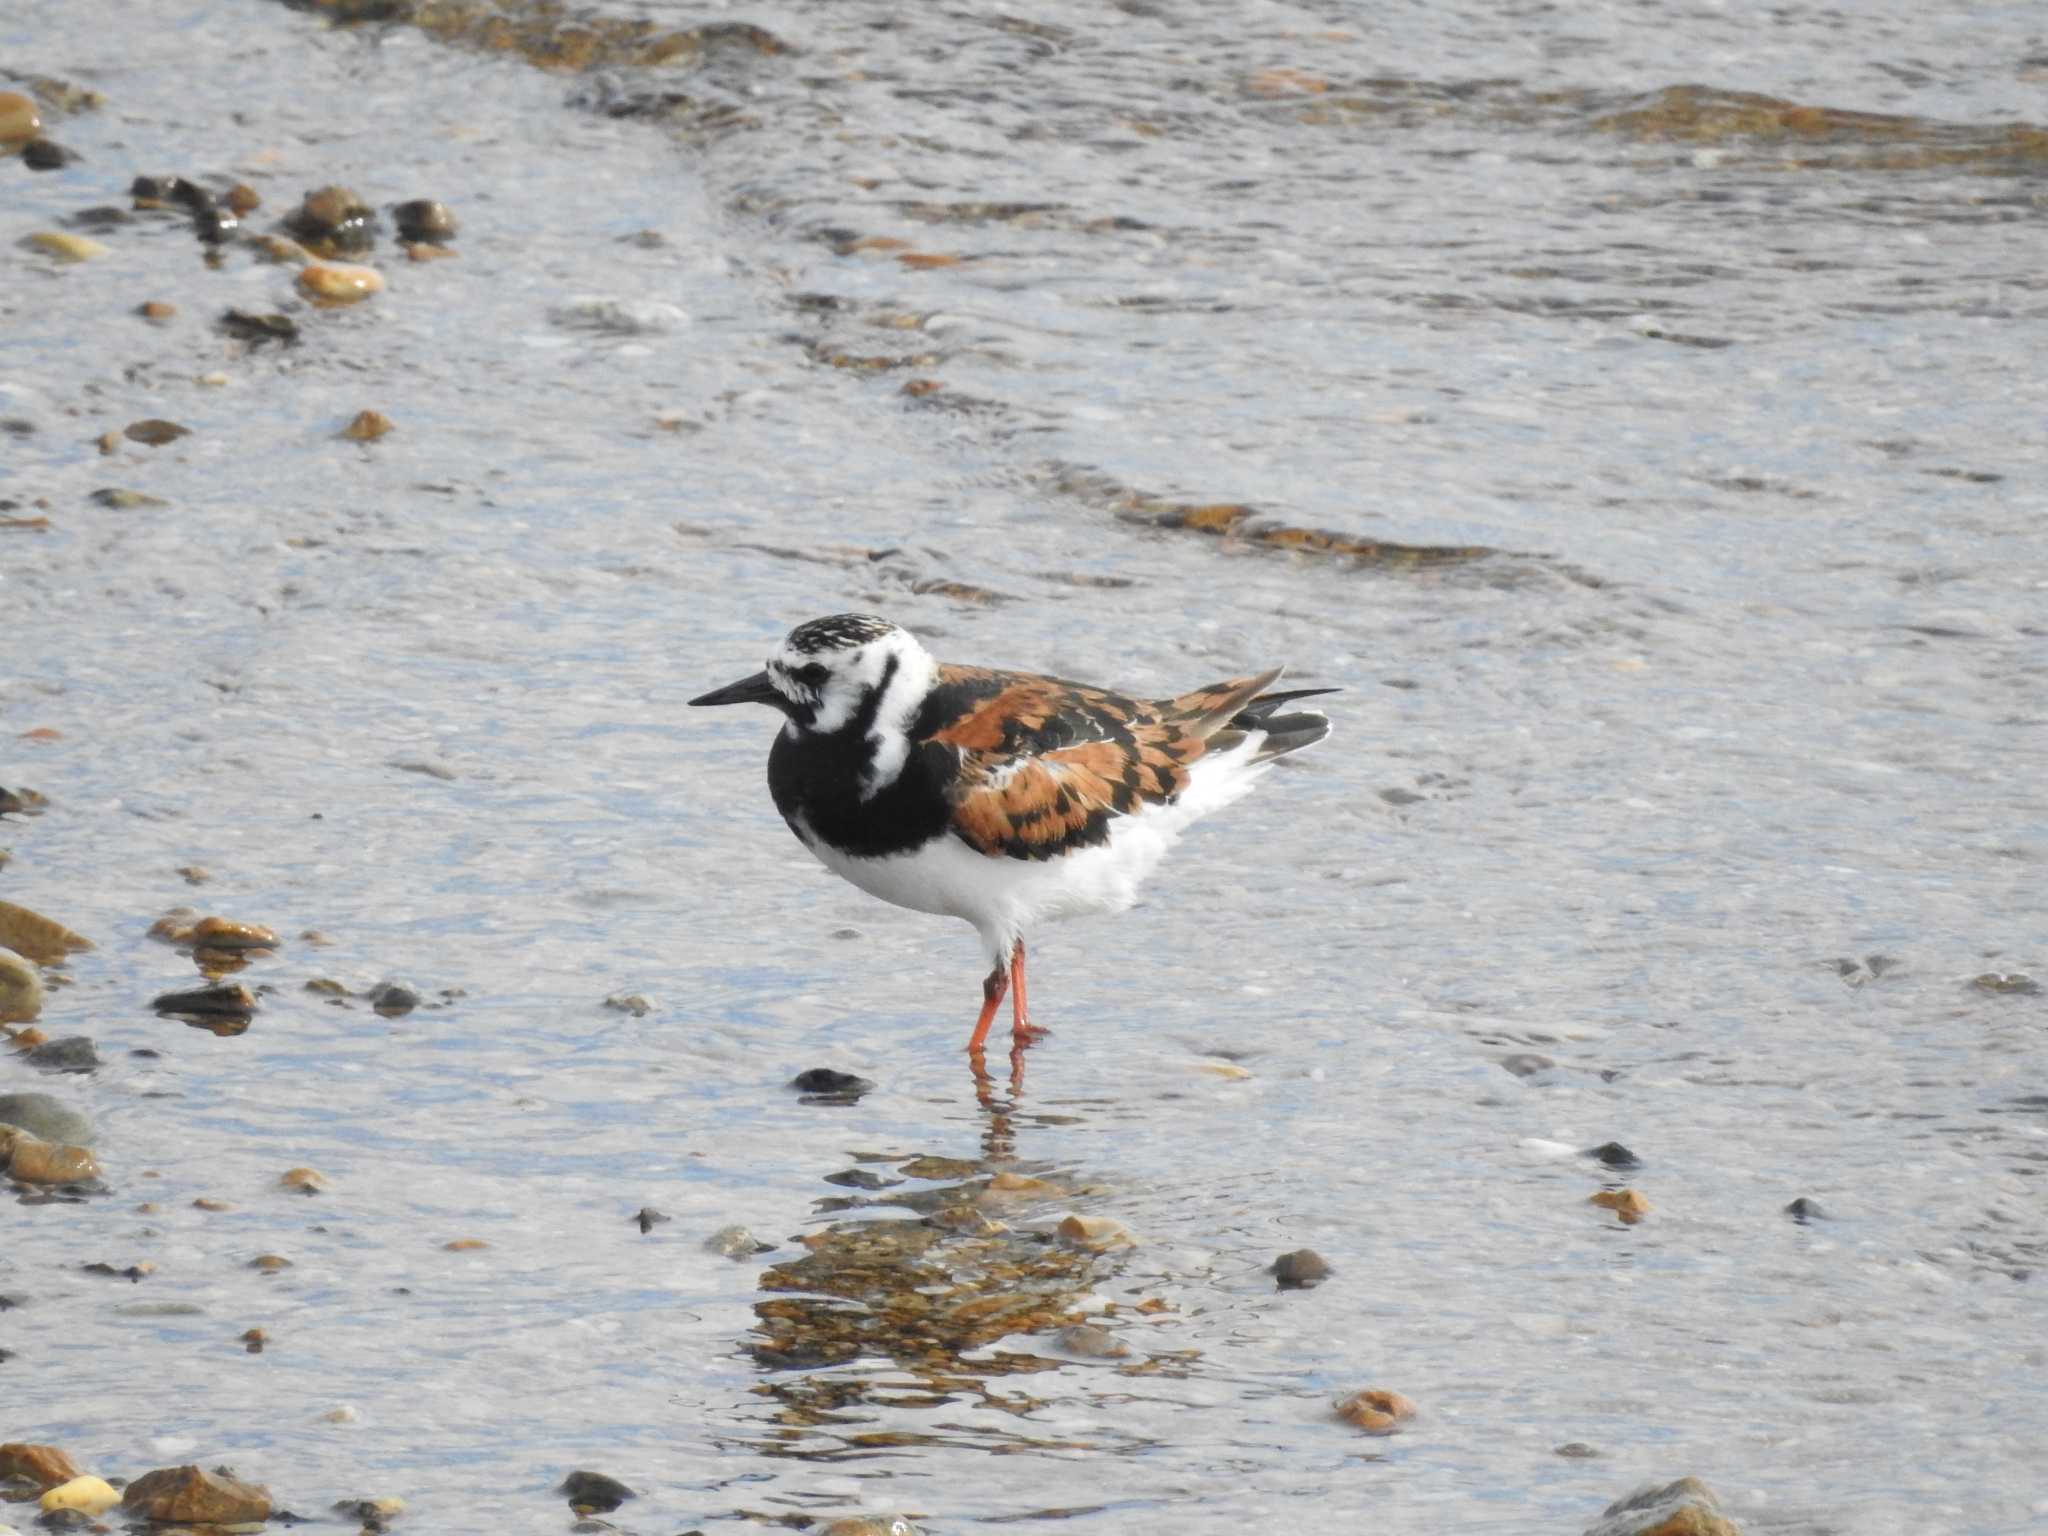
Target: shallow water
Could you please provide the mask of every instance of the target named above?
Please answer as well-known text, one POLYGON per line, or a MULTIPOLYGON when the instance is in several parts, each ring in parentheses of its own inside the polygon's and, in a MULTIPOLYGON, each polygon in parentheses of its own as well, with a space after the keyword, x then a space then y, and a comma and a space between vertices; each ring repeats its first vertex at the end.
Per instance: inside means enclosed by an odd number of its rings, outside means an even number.
POLYGON ((52 125, 84 162, 43 176, 0 162, 0 494, 51 528, 0 531, 0 780, 53 802, 1 834, 0 893, 94 937, 41 1024, 94 1037, 107 1064, 87 1079, 0 1073, 90 1109, 111 1194, 0 1216, 11 1429, 109 1473, 225 1459, 306 1515, 343 1496, 398 1493, 431 1529, 522 1529, 563 1518, 561 1475, 596 1466, 639 1491, 612 1521, 644 1532, 897 1510, 940 1532, 1016 1524, 1213 1532, 1366 1516, 1398 1529, 1580 1529, 1638 1479, 1702 1475, 1755 1530, 2020 1532, 2048 1520, 2042 996, 1972 982, 2048 968, 2042 514, 2039 46, 2032 13, 1880 5, 1752 19, 1699 7, 1436 9, 1360 20, 1338 6, 1042 7, 1024 19, 795 4, 744 13, 789 52, 726 35, 684 63, 553 71, 419 27, 345 28, 274 6, 131 8, 29 0, 0 20, 7 65, 98 89, 107 105, 52 125), (769 721, 686 712, 803 617, 885 610, 948 656, 1169 691, 1285 660, 1303 684, 1340 684, 1336 737, 1187 841, 1137 912, 1038 939, 1032 1003, 1054 1035, 981 1103, 958 1050, 978 999, 974 940, 833 883, 778 825, 760 779, 769 721), (456 208, 458 260, 385 266, 392 290, 358 311, 300 311, 302 344, 249 350, 213 329, 219 310, 291 306, 289 274, 234 251, 213 271, 182 221, 145 217, 63 270, 13 242, 167 171, 249 180, 273 217, 323 182, 456 208), (173 903, 323 935, 243 973, 273 987, 247 1033, 224 1039, 148 1011, 192 966, 143 932, 173 903), (1067 1192, 989 1211, 1029 1233, 1076 1209, 1122 1221, 1136 1244, 1091 1258, 1025 1237, 955 1231, 914 1257, 897 1227, 1009 1167, 1067 1192), (1328 1405, 1373 1384, 1421 1404, 1406 1433, 1365 1439, 1328 1405), (395 1021, 300 989, 406 977, 436 1004, 395 1021), (1043 1325, 1106 1312, 1130 1357, 1066 1359, 1043 1325), (826 1178, 922 1154, 969 1166, 871 1193, 826 1178), (822 1064, 877 1081, 855 1105, 804 1103, 785 1081, 822 1064), (1318 1290, 1276 1294, 1264 1265, 1307 1244, 1337 1269, 1318 1290), (699 1245, 735 1220, 780 1246, 737 1264, 699 1245), (193 429, 164 449, 93 441, 143 416, 193 429), (1645 1159, 1626 1179, 1555 1150, 1613 1140, 1645 1159), (1633 1228, 1583 1202, 1625 1180, 1654 1206, 1633 1228), (592 295, 655 317, 636 335, 593 326, 592 295), (370 448, 334 436, 364 406, 399 424, 370 448), (274 1188, 298 1164, 331 1180, 310 1200, 274 1188), (110 485, 167 503, 118 512, 87 499, 110 485), (136 1285, 76 1269, 151 1260, 136 1285))

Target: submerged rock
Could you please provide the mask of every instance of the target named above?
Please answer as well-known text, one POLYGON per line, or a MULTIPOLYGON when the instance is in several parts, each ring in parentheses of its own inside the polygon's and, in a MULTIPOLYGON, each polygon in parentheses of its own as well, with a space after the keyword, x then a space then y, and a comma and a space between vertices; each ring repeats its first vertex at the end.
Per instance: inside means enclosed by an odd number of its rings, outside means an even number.
POLYGON ((308 191, 298 209, 286 219, 286 228, 292 237, 321 256, 367 251, 374 242, 374 213, 353 190, 336 184, 308 191))
POLYGON ((1081 1323, 1064 1326, 1054 1337, 1054 1346, 1067 1354, 1090 1359, 1117 1359, 1131 1357, 1131 1348, 1108 1329, 1096 1324, 1081 1323))
POLYGON ((296 282, 302 291, 317 302, 326 305, 351 304, 384 291, 386 285, 382 274, 370 267, 352 264, 328 263, 307 265, 298 272, 296 282))
POLYGON ((586 1470, 576 1470, 569 1474, 557 1491, 565 1496, 573 1507, 580 1511, 607 1513, 617 1509, 626 1501, 635 1497, 635 1492, 618 1480, 605 1474, 586 1470))
POLYGON ((1120 1223, 1106 1217, 1070 1214, 1059 1223, 1055 1233, 1060 1241, 1068 1246, 1087 1252, 1102 1252, 1114 1247, 1131 1245, 1135 1242, 1129 1231, 1120 1223))
POLYGON ((20 92, 0 90, 0 145, 17 146, 35 139, 39 134, 43 125, 36 103, 32 97, 20 92))
POLYGON ((742 1225, 727 1225, 705 1239, 703 1247, 708 1251, 730 1259, 740 1260, 770 1251, 774 1245, 760 1242, 749 1229, 742 1225))
POLYGON ((246 985, 234 983, 160 994, 150 1005, 155 1012, 203 1018, 247 1021, 257 1009, 257 997, 246 985))
POLYGON ((900 1516, 860 1516, 834 1520, 819 1531, 818 1536, 922 1536, 918 1528, 900 1516))
POLYGON ((184 1523, 229 1523, 267 1520, 273 1508, 268 1488, 246 1483, 223 1471, 209 1472, 193 1464, 147 1472, 129 1484, 120 1499, 123 1507, 153 1521, 184 1523))
POLYGON ((44 1140, 90 1146, 92 1139, 92 1125, 88 1117, 51 1095, 37 1092, 0 1094, 0 1125, 14 1126, 44 1140))
POLYGON ((23 1060, 42 1071, 69 1073, 87 1073, 96 1070, 101 1064, 92 1039, 84 1036, 70 1036, 46 1041, 24 1052, 23 1060))
POLYGON ((1783 1213, 1802 1224, 1818 1219, 1826 1219, 1826 1213, 1818 1202, 1806 1197, 1797 1197, 1783 1208, 1783 1213))
POLYGON ((1608 1506, 1599 1522, 1587 1529, 1586 1536, 1740 1536, 1739 1528, 1721 1513, 1718 1500, 1707 1484, 1692 1476, 1667 1484, 1646 1483, 1608 1506))

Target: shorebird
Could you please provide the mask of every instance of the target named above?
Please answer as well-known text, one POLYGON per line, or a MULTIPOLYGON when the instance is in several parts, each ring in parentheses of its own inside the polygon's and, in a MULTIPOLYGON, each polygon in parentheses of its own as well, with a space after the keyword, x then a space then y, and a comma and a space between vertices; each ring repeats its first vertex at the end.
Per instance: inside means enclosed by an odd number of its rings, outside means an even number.
POLYGON ((1335 689, 1264 692, 1282 674, 1279 668, 1161 700, 1141 699, 1053 677, 936 662, 911 633, 878 616, 843 613, 794 628, 761 671, 689 701, 696 707, 760 702, 784 715, 767 764, 773 802, 793 832, 824 865, 868 893, 905 908, 964 919, 975 927, 991 961, 968 1051, 977 1060, 1006 991, 1012 996, 1013 1049, 1041 1033, 1028 1018, 1025 967, 1026 933, 1043 921, 1122 910, 1188 824, 1244 795, 1276 759, 1322 740, 1330 729, 1325 714, 1289 706, 1335 689))

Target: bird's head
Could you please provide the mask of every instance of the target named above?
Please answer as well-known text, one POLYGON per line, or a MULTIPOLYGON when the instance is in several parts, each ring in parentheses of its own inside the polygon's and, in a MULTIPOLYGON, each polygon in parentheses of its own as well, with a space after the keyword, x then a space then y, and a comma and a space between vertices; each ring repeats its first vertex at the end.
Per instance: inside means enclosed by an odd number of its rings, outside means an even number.
POLYGON ((692 705, 705 706, 750 702, 767 704, 781 710, 795 728, 829 735, 858 720, 864 731, 873 729, 884 704, 894 702, 890 715, 900 713, 902 703, 922 698, 935 674, 935 664, 915 636, 883 618, 863 614, 843 614, 809 621, 795 628, 768 659, 765 670, 689 701, 692 705))

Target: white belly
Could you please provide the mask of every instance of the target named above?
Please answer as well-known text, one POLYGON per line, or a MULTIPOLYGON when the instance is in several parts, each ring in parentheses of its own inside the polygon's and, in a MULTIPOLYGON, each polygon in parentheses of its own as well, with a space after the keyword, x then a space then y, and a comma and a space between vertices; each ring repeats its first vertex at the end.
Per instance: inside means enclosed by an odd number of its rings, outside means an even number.
POLYGON ((1187 791, 1171 806, 1155 806, 1112 821, 1107 843, 1041 861, 984 855, 957 838, 946 836, 911 853, 878 858, 850 858, 799 829, 804 842, 825 866, 866 892, 900 907, 963 919, 976 927, 994 964, 1005 963, 1014 943, 1038 923, 1074 916, 1123 910, 1134 902, 1138 888, 1190 822, 1244 794, 1266 766, 1246 763, 1257 738, 1232 752, 1196 762, 1187 791))

